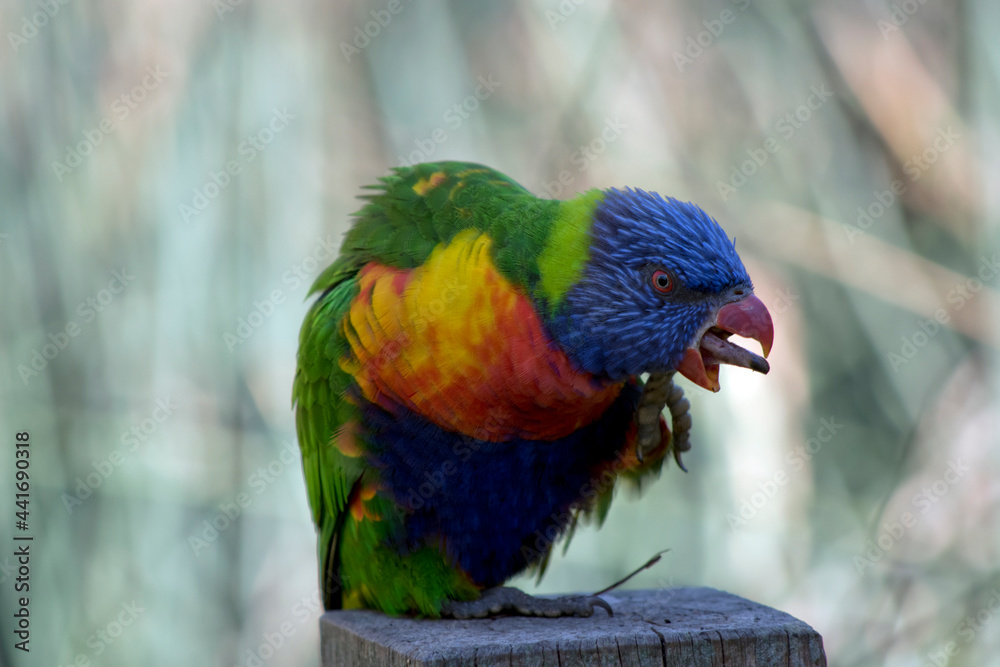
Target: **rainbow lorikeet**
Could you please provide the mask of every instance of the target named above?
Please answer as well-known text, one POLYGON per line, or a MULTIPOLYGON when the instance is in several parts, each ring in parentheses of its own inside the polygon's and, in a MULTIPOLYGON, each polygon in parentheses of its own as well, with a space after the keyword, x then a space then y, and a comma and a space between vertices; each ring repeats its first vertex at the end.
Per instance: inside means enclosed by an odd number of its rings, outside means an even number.
POLYGON ((468 617, 503 612, 540 615, 589 614, 600 600, 582 597, 539 600, 501 584, 526 568, 544 569, 554 541, 570 532, 580 516, 604 519, 616 480, 657 475, 668 450, 680 461, 690 427, 687 400, 671 380, 675 370, 702 387, 718 391, 719 363, 768 372, 764 358, 726 340, 733 334, 758 340, 766 357, 773 339, 772 322, 730 240, 716 222, 697 206, 635 189, 593 189, 567 201, 540 199, 500 172, 472 163, 440 162, 398 168, 374 186, 345 237, 339 257, 318 277, 309 294, 319 293, 302 326, 293 400, 309 500, 317 529, 323 598, 327 609, 367 607, 391 613, 468 617), (671 414, 674 436, 662 415, 666 406, 671 414))

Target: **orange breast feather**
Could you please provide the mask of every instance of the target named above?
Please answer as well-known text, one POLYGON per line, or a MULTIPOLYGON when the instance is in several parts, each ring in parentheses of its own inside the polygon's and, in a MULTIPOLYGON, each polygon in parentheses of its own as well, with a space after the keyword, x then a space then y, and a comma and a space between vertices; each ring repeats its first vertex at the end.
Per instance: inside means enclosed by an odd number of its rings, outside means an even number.
POLYGON ((352 352, 341 360, 342 369, 354 376, 365 398, 392 412, 402 405, 443 428, 493 442, 517 438, 548 440, 560 438, 597 419, 619 394, 623 384, 601 381, 575 368, 569 358, 551 343, 529 299, 501 275, 492 262, 490 238, 475 230, 465 230, 446 245, 438 246, 422 266, 412 270, 401 270, 370 262, 360 273, 360 289, 343 324, 352 352))

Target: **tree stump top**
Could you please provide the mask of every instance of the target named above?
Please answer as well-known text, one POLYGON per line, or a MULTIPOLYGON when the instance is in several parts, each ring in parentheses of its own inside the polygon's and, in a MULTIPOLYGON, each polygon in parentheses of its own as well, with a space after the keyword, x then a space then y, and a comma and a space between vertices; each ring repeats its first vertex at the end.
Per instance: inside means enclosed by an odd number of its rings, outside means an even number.
POLYGON ((615 609, 613 618, 598 608, 591 618, 528 618, 508 616, 478 620, 433 620, 389 617, 378 612, 361 610, 326 612, 321 619, 322 667, 367 666, 379 667, 458 666, 560 667, 595 666, 760 666, 817 667, 827 665, 821 637, 812 627, 785 613, 712 588, 684 587, 656 590, 618 591, 602 596, 615 609))

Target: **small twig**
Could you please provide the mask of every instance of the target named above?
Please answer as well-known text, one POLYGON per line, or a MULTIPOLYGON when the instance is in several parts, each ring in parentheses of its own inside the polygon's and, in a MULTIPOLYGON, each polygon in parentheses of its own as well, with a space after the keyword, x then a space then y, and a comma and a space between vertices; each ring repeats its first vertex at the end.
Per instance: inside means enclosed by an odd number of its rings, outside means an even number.
POLYGON ((592 594, 594 596, 600 596, 620 586, 642 571, 647 569, 659 562, 663 554, 668 552, 671 549, 666 549, 657 553, 645 563, 620 580, 596 593, 592 594))

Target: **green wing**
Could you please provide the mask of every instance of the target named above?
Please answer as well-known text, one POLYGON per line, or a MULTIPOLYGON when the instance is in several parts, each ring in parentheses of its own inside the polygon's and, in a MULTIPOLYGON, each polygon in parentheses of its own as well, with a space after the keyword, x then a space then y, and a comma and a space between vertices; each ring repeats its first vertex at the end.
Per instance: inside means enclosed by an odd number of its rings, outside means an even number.
POLYGON ((293 403, 295 407, 297 432, 302 458, 308 496, 313 518, 319 531, 318 547, 324 603, 327 608, 339 608, 341 599, 339 582, 336 544, 348 498, 362 471, 358 465, 345 464, 333 442, 341 427, 356 418, 356 408, 345 399, 344 393, 353 379, 339 367, 338 361, 349 347, 341 332, 341 321, 358 289, 354 278, 342 281, 323 295, 308 312, 301 331, 297 370, 293 387, 293 403))

